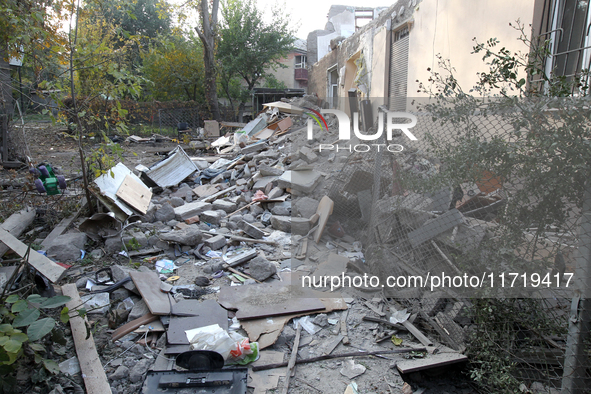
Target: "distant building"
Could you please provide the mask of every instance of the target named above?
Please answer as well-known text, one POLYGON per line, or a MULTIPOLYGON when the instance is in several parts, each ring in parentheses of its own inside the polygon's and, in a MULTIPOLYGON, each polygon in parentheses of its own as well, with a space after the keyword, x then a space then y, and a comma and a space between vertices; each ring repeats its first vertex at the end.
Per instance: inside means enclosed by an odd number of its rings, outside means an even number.
POLYGON ((279 61, 282 64, 286 66, 286 68, 277 67, 277 70, 270 72, 275 76, 277 80, 284 83, 288 89, 302 89, 306 90, 308 81, 307 58, 307 44, 305 40, 297 39, 294 43, 294 49, 284 58, 279 61))

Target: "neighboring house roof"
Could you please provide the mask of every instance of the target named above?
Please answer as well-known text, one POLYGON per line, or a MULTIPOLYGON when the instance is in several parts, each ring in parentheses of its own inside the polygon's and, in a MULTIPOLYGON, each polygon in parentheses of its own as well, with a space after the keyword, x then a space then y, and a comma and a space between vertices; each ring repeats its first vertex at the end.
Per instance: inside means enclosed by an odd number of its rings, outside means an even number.
POLYGON ((307 52, 307 42, 308 41, 297 38, 296 39, 293 44, 297 51, 298 50, 304 52, 304 53, 307 52))

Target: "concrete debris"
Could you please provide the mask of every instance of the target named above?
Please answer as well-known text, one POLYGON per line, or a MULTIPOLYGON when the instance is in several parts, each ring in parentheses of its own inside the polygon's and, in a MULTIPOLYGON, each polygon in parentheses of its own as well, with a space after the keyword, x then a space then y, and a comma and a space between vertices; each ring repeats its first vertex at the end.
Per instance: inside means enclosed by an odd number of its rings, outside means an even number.
POLYGON ((264 281, 274 275, 278 271, 275 265, 262 257, 256 257, 249 262, 249 270, 250 276, 260 281, 264 281))
MULTIPOLYGON (((104 366, 113 392, 138 392, 155 359, 159 369, 174 370, 174 358, 190 348, 168 337, 172 333, 183 338, 185 330, 170 330, 178 323, 193 329, 203 316, 174 315, 179 305, 202 309, 205 300, 220 308, 219 321, 227 323, 228 309, 234 319, 233 332, 242 325, 251 342, 258 342, 259 351, 272 346, 283 355, 299 337, 288 323, 302 317, 302 337, 294 349, 300 359, 338 357, 345 347, 391 349, 393 335, 402 339, 406 350, 427 355, 390 364, 379 358, 369 358, 360 364, 350 359, 329 362, 326 368, 337 382, 339 373, 347 378, 374 381, 381 362, 387 373, 395 364, 400 372, 412 372, 465 361, 467 357, 462 355, 472 322, 465 311, 471 307, 453 294, 412 289, 415 302, 400 307, 369 287, 328 282, 297 286, 307 277, 326 278, 369 272, 372 260, 388 261, 389 275, 419 275, 433 258, 450 266, 455 255, 475 251, 498 225, 490 220, 502 197, 489 195, 461 196, 457 187, 445 187, 428 194, 408 191, 386 178, 377 189, 375 173, 360 170, 344 183, 336 177, 345 167, 341 152, 319 152, 305 139, 306 109, 320 110, 314 97, 295 99, 296 106, 283 101, 267 104, 268 111, 246 124, 222 124, 222 133, 230 127, 235 129, 220 136, 220 123, 205 120, 204 137, 188 145, 200 156, 189 157, 180 145, 150 167, 138 166, 139 178, 121 163, 113 168, 114 177, 104 175, 95 181, 105 213, 69 222, 68 232, 52 240, 46 256, 61 262, 75 262, 87 253, 96 270, 77 265, 69 279, 96 309, 92 318, 102 313, 115 335, 113 360, 104 366), (372 236, 390 248, 372 255, 365 242, 372 236), (436 338, 451 348, 436 357, 436 338), (409 308, 404 321, 392 321, 393 313, 409 308), (344 217, 342 207, 356 211, 356 216, 344 217), (154 356, 154 347, 161 349, 164 357, 154 356), (88 280, 96 282, 89 293, 86 289, 88 280), (485 209, 472 206, 477 201, 486 203, 485 209), (124 193, 117 193, 122 184, 128 185, 124 193)), ((428 177, 440 171, 437 163, 414 152, 398 159, 397 171, 428 177)), ((315 380, 300 381, 297 377, 288 385, 314 388, 315 380)), ((324 385, 314 392, 333 392, 334 387, 324 385)), ((330 131, 336 131, 336 121, 327 116, 330 131)), ((315 138, 327 144, 331 135, 315 138)), ((1 285, 7 283, 7 273, 3 273, 1 285)), ((284 369, 273 373, 285 377, 284 369)), ((146 143, 141 139, 133 138, 134 143, 146 143)))
POLYGON ((166 242, 180 244, 180 245, 195 246, 201 241, 202 237, 201 231, 197 225, 190 225, 181 230, 173 230, 169 232, 159 234, 160 239, 166 242))

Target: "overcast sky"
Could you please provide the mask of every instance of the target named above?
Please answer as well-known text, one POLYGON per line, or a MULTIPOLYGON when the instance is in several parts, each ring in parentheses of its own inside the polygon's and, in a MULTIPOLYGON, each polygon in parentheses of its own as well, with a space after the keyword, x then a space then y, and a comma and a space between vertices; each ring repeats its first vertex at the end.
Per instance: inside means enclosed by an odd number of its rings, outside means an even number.
MULTIPOLYGON (((285 0, 286 8, 286 12, 290 13, 293 20, 300 22, 296 37, 303 39, 307 39, 308 32, 318 29, 323 29, 327 21, 327 15, 331 5, 341 5, 371 7, 389 6, 395 3, 395 0, 378 1, 376 0, 285 0)), ((278 0, 257 0, 256 2, 258 9, 270 9, 278 0)))

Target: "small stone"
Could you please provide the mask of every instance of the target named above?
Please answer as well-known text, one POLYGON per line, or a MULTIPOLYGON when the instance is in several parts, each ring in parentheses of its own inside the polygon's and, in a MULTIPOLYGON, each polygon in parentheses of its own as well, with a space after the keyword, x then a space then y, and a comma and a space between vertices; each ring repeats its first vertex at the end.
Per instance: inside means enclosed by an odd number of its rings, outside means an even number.
POLYGON ((271 216, 271 225, 274 229, 279 230, 285 232, 291 232, 291 217, 289 216, 280 216, 275 215, 271 216))
POLYGON ((327 314, 319 314, 313 319, 313 323, 318 325, 322 327, 324 327, 328 326, 328 318, 327 314))
POLYGON ((172 197, 170 201, 170 205, 174 208, 179 207, 185 204, 185 201, 180 197, 172 197))
POLYGON ((132 383, 136 383, 141 381, 143 380, 143 376, 148 370, 151 364, 151 361, 146 359, 141 359, 143 360, 138 361, 129 372, 129 379, 132 383))
POLYGON ((251 214, 246 214, 242 216, 242 220, 243 220, 248 223, 252 223, 256 221, 255 217, 251 214))
POLYGON ((294 214, 305 218, 309 218, 316 213, 320 201, 307 197, 303 197, 295 201, 293 205, 294 209, 294 214))
POLYGON ((354 364, 356 363, 352 360, 346 360, 343 367, 339 372, 343 375, 350 379, 352 379, 362 374, 366 371, 366 367, 360 364, 354 364))
POLYGON ((200 220, 208 223, 218 225, 222 216, 219 212, 211 210, 203 211, 200 215, 200 220))
POLYGON ((197 202, 188 203, 180 207, 174 209, 176 219, 180 221, 184 221, 184 220, 194 216, 198 215, 207 210, 211 209, 212 205, 210 203, 206 203, 201 201, 195 201, 197 202))
POLYGON ((169 227, 174 227, 180 222, 174 219, 171 220, 170 220, 165 224, 169 227))
POLYGON ((183 245, 194 246, 198 244, 201 241, 202 237, 201 231, 200 231, 198 226, 195 225, 191 225, 181 230, 174 230, 167 233, 161 233, 160 238, 164 241, 183 245))
POLYGON ((148 307, 144 300, 142 299, 136 302, 135 302, 130 313, 128 317, 128 321, 131 321, 143 316, 150 312, 148 307))
POLYGON ((89 278, 85 277, 81 277, 83 278, 79 278, 76 282, 76 287, 79 288, 85 288, 86 286, 86 284, 89 278))
POLYGON ((164 203, 161 208, 156 211, 155 216, 155 220, 158 221, 165 223, 171 220, 175 219, 175 213, 174 208, 168 203, 164 203))
POLYGON ((278 271, 275 265, 264 258, 259 256, 253 259, 249 263, 249 268, 250 276, 259 281, 263 281, 275 274, 278 271))
POLYGON ((94 260, 102 259, 105 255, 105 251, 104 253, 102 249, 96 249, 91 252, 90 253, 90 258, 92 258, 94 260))
POLYGON ((72 244, 63 244, 59 245, 54 243, 47 251, 47 255, 52 258, 56 260, 61 262, 70 261, 76 261, 80 259, 81 255, 81 250, 76 245, 72 244))
POLYGON ((240 212, 229 217, 229 221, 235 223, 237 223, 243 220, 242 215, 241 216, 240 212))
POLYGON ((210 285, 210 281, 207 277, 201 276, 199 276, 195 278, 195 283, 196 285, 201 287, 205 287, 210 285))
POLYGON ((221 235, 217 235, 215 236, 205 240, 204 242, 206 246, 210 247, 212 250, 216 250, 220 249, 226 245, 226 240, 225 236, 221 235))
POLYGON ((185 223, 189 225, 196 223, 199 223, 200 219, 198 215, 197 215, 195 216, 194 216, 185 220, 185 223))
POLYGON ((217 200, 212 203, 213 210, 222 210, 226 213, 230 213, 234 211, 236 208, 236 203, 224 200, 217 200))
POLYGON ((255 239, 262 239, 264 235, 264 232, 246 221, 247 220, 243 220, 243 221, 239 223, 239 225, 243 230, 246 234, 255 239))
POLYGON ((274 187, 268 194, 268 199, 274 199, 283 195, 284 194, 284 190, 278 187, 274 187))
POLYGON ((283 203, 275 203, 273 207, 271 208, 271 212, 273 215, 286 216, 290 216, 291 214, 291 203, 289 202, 285 202, 283 203))
POLYGON ((249 209, 251 214, 256 217, 264 212, 264 210, 260 205, 254 204, 256 205, 252 205, 249 209))
POLYGON ((315 162, 318 158, 318 156, 309 148, 305 146, 300 149, 299 153, 299 157, 303 160, 309 164, 315 162))
POLYGON ((275 167, 271 167, 267 165, 260 165, 258 168, 260 172, 263 177, 274 176, 278 176, 282 175, 284 171, 280 169, 275 167))
POLYGON ((128 377, 129 371, 129 370, 126 366, 122 365, 117 368, 109 377, 110 380, 114 381, 123 379, 128 377))

